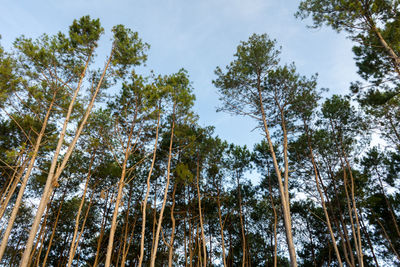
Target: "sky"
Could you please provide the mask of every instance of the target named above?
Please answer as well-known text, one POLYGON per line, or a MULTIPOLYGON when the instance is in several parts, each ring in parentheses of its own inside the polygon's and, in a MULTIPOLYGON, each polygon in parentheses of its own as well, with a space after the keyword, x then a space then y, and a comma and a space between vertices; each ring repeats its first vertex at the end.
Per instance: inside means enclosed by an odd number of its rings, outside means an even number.
POLYGON ((224 113, 217 113, 216 109, 219 105, 217 91, 211 81, 216 78, 214 71, 217 66, 224 67, 232 61, 237 45, 254 33, 260 34, 266 33, 282 47, 281 63, 295 63, 300 74, 308 76, 318 73, 318 87, 329 88, 331 94, 347 94, 350 83, 358 79, 351 49, 352 43, 343 34, 339 34, 327 28, 317 29, 306 28, 310 21, 302 21, 294 17, 299 1, 295 0, 138 0, 60 0, 54 1, 46 0, 0 0, 2 11, 0 18, 0 44, 9 50, 15 38, 23 34, 28 37, 36 38, 43 33, 54 34, 59 31, 67 32, 69 26, 73 20, 89 14, 92 18, 99 18, 105 30, 99 54, 107 50, 111 36, 110 31, 113 25, 122 24, 138 32, 143 41, 151 45, 148 55, 147 68, 154 70, 156 74, 171 74, 183 67, 188 71, 196 97, 195 110, 199 117, 200 126, 215 125, 215 133, 223 139, 241 145, 246 145, 251 148, 262 139, 260 132, 253 130, 256 125, 252 119, 232 116, 224 113))

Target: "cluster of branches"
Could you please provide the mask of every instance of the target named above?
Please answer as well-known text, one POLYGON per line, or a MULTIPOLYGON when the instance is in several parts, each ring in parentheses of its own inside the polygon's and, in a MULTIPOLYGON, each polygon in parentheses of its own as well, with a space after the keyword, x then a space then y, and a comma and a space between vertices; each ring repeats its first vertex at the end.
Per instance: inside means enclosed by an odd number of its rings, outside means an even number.
POLYGON ((87 16, 73 22, 67 34, 43 35, 35 40, 22 36, 15 41, 12 51, 7 52, 0 48, 0 224, 1 230, 0 263, 9 266, 247 266, 386 266, 400 263, 399 194, 400 139, 399 84, 399 22, 398 1, 328 1, 306 0, 301 3, 297 16, 303 19, 311 15, 316 28, 326 24, 337 30, 345 30, 356 43, 354 50, 360 75, 365 81, 352 84, 353 96, 334 95, 324 100, 317 86, 317 76, 306 77, 299 74, 294 64, 284 65, 279 63, 280 48, 266 34, 253 36, 239 44, 233 60, 225 69, 217 68, 214 83, 218 90, 221 102, 220 111, 249 117, 257 121, 262 141, 251 150, 222 140, 214 135, 212 127, 200 127, 192 108, 195 99, 187 72, 183 69, 171 75, 138 75, 135 69, 146 61, 148 45, 141 40, 137 33, 120 25, 114 26, 111 51, 102 68, 96 68, 96 49, 103 30, 99 21, 87 16), (376 148, 369 145, 372 132, 384 144, 376 148), (253 186, 254 177, 259 177, 260 183, 253 186), (106 89, 116 92, 107 96, 106 89))

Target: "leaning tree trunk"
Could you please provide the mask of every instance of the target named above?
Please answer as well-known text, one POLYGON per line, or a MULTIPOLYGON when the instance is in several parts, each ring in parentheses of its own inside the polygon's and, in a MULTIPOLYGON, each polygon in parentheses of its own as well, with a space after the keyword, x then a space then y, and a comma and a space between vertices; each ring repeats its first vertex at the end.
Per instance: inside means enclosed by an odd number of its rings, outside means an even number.
POLYGON ((343 266, 339 251, 336 243, 336 239, 334 234, 332 228, 328 212, 325 203, 324 196, 320 187, 319 180, 319 174, 316 165, 313 151, 311 143, 311 140, 308 127, 305 120, 304 121, 304 125, 307 137, 308 147, 310 151, 310 156, 314 171, 317 190, 320 196, 321 202, 325 217, 327 226, 330 234, 335 252, 338 262, 339 266, 341 267, 343 266))
POLYGON ((74 149, 80 135, 90 114, 108 68, 111 61, 113 51, 112 51, 101 76, 90 102, 87 108, 81 123, 80 124, 70 145, 69 145, 61 165, 56 170, 56 166, 61 149, 64 142, 64 137, 66 133, 67 126, 69 122, 73 107, 82 83, 89 61, 86 63, 85 68, 75 91, 67 112, 62 131, 61 131, 57 146, 51 165, 42 196, 33 222, 22 258, 20 263, 20 267, 26 267, 28 264, 29 257, 32 247, 45 207, 47 204, 54 187, 57 183, 57 181, 70 157, 74 149))
MULTIPOLYGON (((44 119, 40 133, 39 133, 29 165, 21 184, 11 215, 8 221, 7 227, 4 233, 2 241, 0 248, 0 262, 4 254, 11 231, 21 204, 23 195, 29 178, 35 162, 41 143, 41 141, 44 135, 50 115, 53 106, 56 98, 56 93, 54 93, 52 101, 48 109, 44 119)), ((26 256, 26 261, 30 260, 29 259, 30 251, 26 256)), ((31 247, 33 243, 33 239, 31 245, 31 247)))

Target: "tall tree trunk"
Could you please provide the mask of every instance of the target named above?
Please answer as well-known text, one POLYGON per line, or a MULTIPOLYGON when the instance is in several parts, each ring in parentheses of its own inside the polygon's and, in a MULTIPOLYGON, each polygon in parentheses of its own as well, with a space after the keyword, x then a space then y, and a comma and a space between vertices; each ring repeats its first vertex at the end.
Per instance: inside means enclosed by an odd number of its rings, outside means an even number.
MULTIPOLYGON (((201 234, 202 246, 204 257, 203 266, 206 267, 207 261, 206 257, 207 257, 205 240, 204 231, 203 218, 202 214, 201 201, 201 197, 199 184, 200 174, 200 157, 198 153, 197 158, 196 177, 196 186, 198 198, 199 218, 201 230, 201 234)), ((200 242, 199 245, 200 247, 200 242)))
MULTIPOLYGON (((26 167, 29 161, 28 157, 22 161, 20 164, 18 164, 19 160, 18 158, 17 165, 13 173, 9 180, 8 185, 2 189, 2 196, 0 200, 0 219, 4 217, 3 216, 5 212, 9 202, 14 194, 15 191, 20 181, 20 180, 24 173, 26 167)), ((20 155, 19 158, 22 158, 22 155, 20 155)))
POLYGON ((273 210, 274 216, 274 224, 273 229, 274 235, 273 233, 274 239, 274 267, 277 267, 277 241, 278 243, 277 236, 277 214, 275 204, 273 198, 271 180, 271 176, 269 175, 269 171, 268 169, 268 174, 269 190, 270 196, 271 206, 273 210))
MULTIPOLYGON (((349 236, 347 229, 347 226, 344 220, 342 215, 343 213, 343 209, 340 203, 339 195, 338 190, 333 172, 331 166, 328 166, 328 177, 329 175, 332 182, 335 195, 335 199, 337 206, 339 209, 339 214, 337 219, 336 217, 336 222, 337 228, 343 240, 345 240, 345 244, 343 244, 343 249, 345 253, 345 257, 346 261, 351 267, 355 267, 355 261, 351 244, 349 236), (350 260, 350 262, 347 255, 348 254, 349 254, 350 260), (339 230, 342 229, 343 233, 339 230)), ((327 200, 329 200, 329 196, 328 195, 327 190, 320 176, 318 176, 319 178, 320 183, 324 191, 324 194, 327 200)), ((335 210, 333 207, 331 203, 332 202, 328 202, 329 206, 332 211, 333 215, 335 210)), ((348 195, 346 195, 347 204, 348 202, 348 195)))
POLYGON ((400 262, 400 256, 396 250, 385 229, 383 225, 377 217, 376 222, 378 223, 382 230, 385 238, 388 242, 391 249, 395 255, 399 262, 400 262))
POLYGON ((73 257, 73 252, 75 249, 75 243, 78 231, 79 225, 80 215, 84 204, 86 193, 91 175, 91 170, 95 154, 94 152, 91 157, 91 160, 89 164, 89 169, 85 184, 84 190, 82 194, 82 198, 81 201, 76 217, 75 222, 75 226, 73 236, 69 253, 68 264, 67 266, 70 267, 72 263, 73 257))
MULTIPOLYGON (((269 130, 267 123, 261 91, 261 79, 259 75, 258 80, 258 94, 263 124, 269 147, 273 160, 274 167, 277 175, 280 195, 281 199, 283 216, 288 247, 290 259, 290 267, 297 267, 296 253, 293 238, 291 220, 290 209, 290 205, 288 195, 288 169, 285 170, 285 185, 283 185, 281 171, 278 164, 269 130)), ((283 147, 285 158, 285 166, 287 166, 287 137, 284 132, 284 147, 283 147)))
POLYGON ((315 176, 315 179, 317 190, 320 196, 321 202, 321 203, 325 217, 327 226, 332 240, 332 242, 338 262, 338 265, 341 267, 343 266, 339 251, 336 243, 336 239, 334 234, 332 228, 328 212, 325 203, 324 196, 320 187, 319 180, 319 173, 316 165, 313 151, 311 143, 311 139, 308 126, 305 120, 303 122, 305 129, 307 137, 308 146, 310 153, 310 158, 312 163, 315 176))
MULTIPOLYGON (((86 222, 88 217, 89 213, 91 207, 94 194, 92 192, 92 194, 89 201, 88 207, 87 207, 84 219, 82 223, 81 229, 79 234, 76 240, 76 242, 74 248, 72 252, 72 261, 76 253, 77 249, 79 245, 79 243, 84 231, 86 222)), ((78 258, 79 260, 79 255, 78 258)))
POLYGON ((227 267, 226 258, 225 248, 224 233, 224 224, 222 220, 222 215, 220 199, 220 191, 218 187, 217 192, 217 202, 218 212, 219 222, 220 228, 221 238, 222 254, 224 267, 227 267))
POLYGON ((369 10, 369 6, 365 6, 363 2, 361 0, 357 0, 365 9, 366 7, 366 13, 365 11, 364 16, 369 25, 370 30, 374 33, 377 38, 389 57, 390 57, 393 63, 396 72, 400 75, 399 66, 400 68, 400 58, 393 49, 386 41, 381 34, 379 30, 376 26, 375 22, 371 16, 369 10))
MULTIPOLYGON (((8 221, 7 227, 3 235, 2 242, 0 246, 0 262, 4 254, 10 234, 22 201, 22 198, 25 191, 26 186, 35 162, 41 143, 41 141, 44 135, 50 115, 52 109, 56 98, 56 91, 53 95, 52 101, 50 104, 44 119, 41 130, 37 138, 35 146, 31 158, 29 165, 21 184, 11 215, 8 221)), ((26 261, 29 260, 30 250, 26 257, 26 261)), ((8 205, 5 202, 4 205, 8 205)), ((34 240, 32 240, 32 245, 34 240)))
POLYGON ((175 182, 172 195, 172 199, 171 216, 171 223, 172 221, 171 230, 171 234, 169 246, 169 252, 168 263, 168 267, 172 267, 173 259, 173 249, 175 233, 175 229, 176 221, 174 216, 175 200, 175 196, 177 185, 175 182))
POLYGON ((114 209, 108 244, 106 258, 105 267, 109 267, 111 263, 112 249, 113 251, 114 236, 117 225, 117 219, 119 206, 123 195, 123 189, 125 184, 126 168, 129 156, 131 152, 131 142, 137 113, 135 113, 135 118, 131 127, 125 151, 124 161, 122 167, 122 171, 118 186, 118 192, 114 209))
POLYGON ((29 235, 25 250, 20 263, 20 267, 26 267, 28 264, 29 257, 41 218, 50 196, 54 187, 57 183, 57 181, 69 159, 69 158, 72 153, 94 105, 96 98, 101 86, 107 70, 111 61, 113 50, 108 60, 89 104, 85 112, 83 119, 79 126, 71 143, 68 147, 61 165, 56 170, 56 166, 63 142, 67 126, 71 116, 73 107, 85 75, 89 60, 87 62, 83 71, 76 90, 69 106, 65 120, 53 158, 47 179, 43 193, 29 235))
POLYGON ((107 196, 106 198, 105 205, 103 213, 103 218, 101 226, 101 228, 96 250, 95 259, 93 266, 93 267, 97 267, 99 259, 100 250, 104 234, 105 230, 105 226, 107 223, 107 221, 108 215, 111 209, 113 197, 113 193, 110 199, 110 204, 108 205, 109 194, 111 193, 107 192, 107 196))
POLYGON ((123 243, 122 252, 121 267, 124 267, 126 258, 125 256, 125 252, 127 244, 128 236, 129 217, 129 216, 131 200, 132 196, 132 191, 133 187, 131 182, 130 185, 128 200, 125 218, 124 228, 123 243))
MULTIPOLYGON (((169 150, 167 168, 167 177, 166 184, 164 192, 164 196, 162 206, 160 212, 158 221, 157 225, 157 229, 154 242, 154 247, 152 251, 150 266, 150 267, 154 267, 155 263, 159 239, 160 232, 163 218, 163 215, 166 203, 168 190, 170 181, 170 171, 172 155, 172 147, 174 134, 175 122, 174 118, 173 119, 171 128, 171 132, 169 150)), ((176 103, 174 103, 173 112, 173 118, 175 114, 176 103)))
POLYGON ((42 267, 45 267, 46 265, 48 256, 51 250, 52 243, 55 235, 56 229, 61 211, 65 198, 66 191, 64 191, 61 202, 58 209, 56 219, 53 225, 52 232, 46 252, 45 257, 42 264, 42 267))
POLYGON ((146 182, 147 184, 147 188, 145 198, 143 202, 142 209, 142 225, 141 236, 140 249, 140 253, 138 267, 141 267, 142 265, 143 260, 144 256, 144 245, 145 233, 146 219, 147 205, 148 199, 150 192, 150 180, 154 166, 155 161, 156 157, 156 153, 158 144, 158 141, 159 129, 161 112, 160 110, 158 111, 157 122, 156 133, 155 142, 153 150, 153 156, 152 161, 148 175, 146 182))
POLYGON ((360 215, 360 222, 365 235, 373 257, 375 265, 378 267, 380 266, 376 257, 373 245, 370 239, 370 237, 368 233, 368 230, 365 225, 363 221, 363 218, 361 212, 360 215))
POLYGON ((242 248, 242 267, 246 266, 246 238, 243 220, 242 207, 241 189, 240 188, 239 174, 237 172, 237 178, 236 176, 237 182, 238 199, 239 207, 239 214, 241 229, 242 248))

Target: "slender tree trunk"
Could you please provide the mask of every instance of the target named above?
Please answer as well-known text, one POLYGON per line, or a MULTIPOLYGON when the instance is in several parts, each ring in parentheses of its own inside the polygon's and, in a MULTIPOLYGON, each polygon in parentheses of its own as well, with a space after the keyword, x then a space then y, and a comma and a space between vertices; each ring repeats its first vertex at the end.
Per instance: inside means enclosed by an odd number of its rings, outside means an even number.
POLYGON ((91 157, 91 160, 89 165, 89 169, 85 184, 84 190, 82 196, 81 202, 76 216, 75 223, 74 233, 73 236, 69 253, 68 264, 67 266, 70 267, 72 263, 73 257, 73 252, 75 249, 75 243, 78 232, 80 216, 84 203, 89 181, 91 176, 91 170, 95 154, 94 152, 91 157))
POLYGON ((184 253, 185 267, 187 267, 188 263, 187 258, 187 233, 186 228, 187 230, 186 223, 186 212, 185 210, 184 221, 184 253))
MULTIPOLYGON (((26 186, 35 162, 41 143, 41 141, 44 135, 50 115, 52 109, 56 98, 56 94, 54 92, 53 97, 44 119, 40 133, 39 133, 29 165, 21 184, 11 215, 8 221, 7 227, 4 233, 1 245, 0 246, 0 262, 4 254, 10 234, 18 212, 21 204, 23 195, 25 191, 26 186)), ((26 260, 29 260, 30 251, 26 256, 26 260)), ((32 246, 34 240, 32 240, 31 245, 32 246)), ((8 205, 5 202, 4 205, 8 205)))
MULTIPOLYGON (((170 171, 172 155, 172 148, 174 133, 175 122, 173 118, 171 129, 171 133, 169 149, 167 168, 167 179, 165 188, 163 201, 158 221, 156 234, 155 236, 154 247, 152 252, 151 259, 150 267, 154 267, 155 263, 158 245, 160 232, 163 218, 163 215, 166 203, 168 190, 170 181, 170 171)), ((174 103, 173 112, 173 117, 175 116, 175 111, 176 103, 174 103)))
POLYGON ((111 196, 110 205, 108 205, 109 192, 107 192, 107 195, 105 203, 105 207, 103 213, 103 218, 101 226, 101 228, 96 250, 95 259, 93 266, 93 267, 97 267, 99 259, 100 249, 102 242, 105 230, 105 226, 107 222, 107 218, 112 204, 113 195, 111 196))
POLYGON ((277 218, 278 220, 277 215, 275 204, 273 198, 272 190, 271 179, 270 175, 268 173, 269 180, 268 178, 269 184, 269 189, 271 205, 273 210, 274 216, 274 224, 273 228, 274 236, 274 267, 277 267, 277 218))
POLYGON ((206 267, 207 260, 206 259, 207 255, 206 250, 205 238, 204 233, 203 218, 202 214, 201 201, 201 197, 199 184, 200 172, 200 163, 199 154, 197 159, 196 178, 196 186, 198 198, 199 218, 201 230, 201 234, 202 246, 203 250, 204 258, 203 266, 206 267))
POLYGON ((313 169, 314 171, 317 190, 320 196, 321 202, 325 217, 327 226, 332 240, 332 242, 338 262, 338 265, 341 267, 343 266, 338 248, 336 243, 336 239, 333 232, 328 212, 325 203, 324 196, 320 187, 319 180, 318 178, 319 174, 318 170, 316 166, 314 155, 311 143, 311 139, 308 127, 305 120, 304 121, 304 125, 307 137, 308 147, 310 151, 310 158, 313 165, 313 169))
POLYGON ((126 171, 126 167, 130 153, 130 148, 131 148, 130 144, 133 131, 132 132, 133 128, 132 126, 131 131, 128 140, 127 146, 125 152, 125 156, 124 161, 122 166, 122 170, 121 177, 119 181, 118 192, 114 209, 111 227, 110 232, 108 245, 107 250, 105 267, 109 267, 111 263, 111 259, 114 240, 114 236, 117 224, 117 219, 119 206, 122 198, 125 181, 126 171))
MULTIPOLYGON (((93 196, 94 196, 93 193, 92 194, 89 201, 88 207, 87 207, 84 219, 82 223, 81 229, 79 234, 76 240, 76 242, 74 248, 72 252, 72 261, 76 253, 77 249, 79 245, 79 243, 84 231, 86 222, 89 214, 90 209, 92 204, 93 196)), ((79 255, 78 258, 79 260, 79 255)))
POLYGON ((364 229, 364 233, 367 239, 368 244, 370 248, 374 261, 375 265, 378 267, 380 266, 376 257, 375 253, 374 248, 370 239, 370 237, 368 233, 368 230, 365 225, 363 221, 363 218, 361 212, 360 214, 360 220, 361 226, 363 231, 364 229))
MULTIPOLYGON (((190 211, 190 206, 189 207, 189 221, 188 219, 189 225, 189 256, 190 260, 189 262, 189 266, 192 267, 193 263, 193 234, 192 219, 190 211)), ((191 204, 190 191, 188 190, 189 205, 192 205, 191 204)))
MULTIPOLYGON (((41 226, 38 237, 33 250, 32 251, 29 261, 29 265, 31 266, 32 264, 32 260, 36 252, 37 248, 40 242, 40 253, 42 249, 45 235, 45 230, 47 226, 47 220, 53 199, 55 195, 55 191, 54 191, 51 198, 49 203, 48 203, 46 211, 45 216, 41 225, 41 226)), ((35 266, 38 265, 39 264, 38 259, 39 261, 40 254, 39 254, 36 258, 36 259, 33 265, 35 266)), ((64 197, 65 195, 65 190, 63 196, 64 197)))
POLYGON ((123 250, 123 256, 122 260, 121 267, 123 267, 125 266, 126 258, 128 254, 130 247, 131 244, 133 239, 133 235, 135 231, 135 228, 137 220, 139 216, 139 211, 137 215, 135 215, 135 216, 131 231, 130 237, 127 245, 126 250, 123 250))
POLYGON ((199 234, 200 230, 199 229, 199 225, 197 222, 196 227, 196 240, 198 255, 198 265, 197 265, 198 267, 202 266, 202 260, 201 249, 200 249, 202 242, 201 238, 201 234, 199 234))
POLYGON ((144 254, 144 247, 145 231, 146 221, 147 203, 150 191, 150 180, 154 166, 155 161, 158 142, 160 119, 161 112, 159 110, 158 115, 155 142, 153 150, 153 156, 152 161, 148 175, 146 183, 147 183, 147 188, 145 198, 143 202, 142 209, 142 227, 141 234, 140 251, 140 255, 139 260, 138 267, 141 267, 142 265, 144 254))
POLYGON ((10 200, 14 194, 15 191, 20 181, 20 179, 23 175, 26 167, 29 161, 29 158, 27 158, 20 164, 19 168, 15 167, 13 174, 10 178, 8 185, 2 191, 2 196, 0 202, 0 219, 4 217, 3 216, 10 200))
POLYGON ((172 221, 171 230, 171 236, 169 246, 169 254, 168 263, 168 267, 172 267, 173 259, 173 249, 175 233, 175 229, 176 221, 174 216, 175 200, 175 196, 177 185, 175 182, 172 195, 172 199, 171 216, 171 223, 172 221))
POLYGON ((400 256, 396 250, 385 229, 383 225, 378 218, 377 220, 376 218, 376 222, 378 223, 382 230, 385 238, 388 242, 390 247, 394 253, 399 262, 400 262, 400 256))
MULTIPOLYGON (((353 250, 351 245, 346 223, 344 221, 342 214, 343 209, 340 203, 339 195, 336 183, 333 172, 331 166, 328 166, 328 176, 330 176, 333 186, 335 194, 335 198, 337 206, 339 209, 339 218, 336 218, 337 222, 336 224, 340 235, 341 235, 342 239, 345 240, 345 244, 343 244, 343 248, 345 252, 345 255, 346 261, 349 265, 350 266, 355 266, 355 261, 353 253, 353 250), (348 253, 350 257, 350 262, 347 255, 348 253), (342 233, 339 229, 343 229, 343 235, 342 233)), ((328 194, 325 186, 320 176, 318 176, 322 187, 324 191, 325 197, 329 200, 328 194)), ((335 210, 330 202, 328 202, 333 215, 335 210)), ((348 195, 346 195, 347 204, 348 202, 348 195)))
POLYGON ((46 252, 45 257, 42 264, 42 267, 45 267, 46 265, 48 256, 51 250, 52 243, 55 235, 56 229, 61 211, 64 202, 66 191, 64 191, 60 205, 58 209, 56 219, 53 225, 52 232, 46 252))
MULTIPOLYGON (((285 186, 283 185, 281 172, 279 168, 272 141, 270 135, 267 123, 265 109, 264 111, 263 101, 261 93, 261 81, 259 77, 258 82, 258 88, 259 98, 262 120, 264 126, 264 130, 267 138, 271 155, 272 155, 274 167, 277 175, 280 195, 281 197, 282 209, 288 247, 290 259, 290 267, 297 267, 296 253, 293 238, 291 221, 290 208, 287 189, 288 187, 287 183, 288 181, 288 169, 285 170, 285 186)), ((286 156, 288 146, 284 145, 284 153, 286 156)), ((284 135, 284 141, 288 139, 284 133, 284 135)), ((287 164, 287 159, 285 156, 285 167, 287 164)))
POLYGON ((112 52, 108 60, 89 104, 87 108, 84 116, 79 126, 71 143, 68 147, 61 165, 56 170, 56 166, 63 142, 67 126, 71 116, 73 107, 83 80, 90 59, 87 61, 76 90, 69 106, 67 113, 57 146, 51 165, 45 186, 34 221, 30 231, 26 247, 21 260, 20 267, 26 267, 28 263, 30 253, 32 249, 32 245, 35 238, 40 221, 47 203, 54 187, 57 183, 57 181, 75 147, 77 141, 84 127, 93 107, 97 95, 100 89, 103 80, 110 63, 111 62, 112 52))
POLYGON ((342 136, 338 136, 339 142, 337 141, 335 128, 333 124, 332 120, 330 120, 330 124, 334 135, 335 142, 340 150, 339 154, 343 155, 339 157, 343 169, 343 173, 344 181, 345 185, 344 186, 347 198, 348 198, 348 203, 349 215, 351 223, 355 244, 355 246, 360 266, 360 267, 364 267, 361 239, 361 229, 358 217, 358 214, 355 199, 354 184, 354 180, 349 162, 346 154, 344 150, 344 144, 343 146, 342 136), (347 181, 346 166, 350 174, 351 190, 351 200, 349 200, 348 193, 347 185, 347 181), (352 210, 353 208, 357 228, 355 232, 354 226, 352 214, 352 210), (343 162, 343 158, 344 160, 346 162, 343 162), (352 204, 352 209, 350 208, 352 204))
MULTIPOLYGON (((376 26, 375 22, 369 13, 369 11, 366 11, 364 15, 365 18, 369 25, 370 29, 375 35, 376 36, 383 47, 387 54, 391 59, 393 63, 396 72, 400 75, 399 66, 400 68, 400 58, 392 48, 386 41, 381 34, 379 30, 376 26)), ((360 3, 365 9, 365 7, 364 3, 360 0, 357 1, 360 3)))
POLYGON ((156 231, 157 213, 157 187, 158 185, 157 180, 156 178, 155 185, 154 195, 153 204, 153 217, 152 234, 152 244, 150 252, 150 257, 151 259, 151 255, 154 248, 155 238, 156 231))
POLYGON ((237 182, 238 199, 239 207, 239 215, 241 228, 242 248, 242 267, 244 267, 246 264, 246 238, 245 231, 243 223, 242 204, 241 193, 239 177, 239 175, 237 172, 237 178, 236 176, 237 182))
POLYGON ((391 204, 390 203, 386 195, 383 185, 380 173, 379 172, 375 166, 375 169, 378 175, 379 185, 380 183, 380 188, 381 192, 384 197, 386 205, 388 210, 391 215, 391 217, 394 227, 395 225, 396 232, 399 238, 400 236, 400 232, 396 217, 391 204))
POLYGON ((221 238, 222 254, 224 267, 227 267, 225 249, 224 232, 224 227, 222 219, 222 215, 220 199, 220 191, 218 187, 217 192, 217 201, 218 213, 220 228, 221 238))
POLYGON ((130 206, 131 202, 132 194, 132 184, 131 182, 129 193, 127 206, 125 218, 124 228, 123 243, 122 252, 121 267, 124 267, 125 265, 126 258, 125 256, 125 252, 127 243, 128 235, 129 217, 130 206))
POLYGON ((349 171, 351 182, 351 193, 352 201, 355 217, 356 224, 357 228, 357 232, 359 255, 358 254, 360 261, 360 267, 362 267, 364 266, 363 255, 361 239, 361 227, 360 225, 358 213, 355 200, 355 192, 354 180, 350 166, 346 155, 343 149, 343 145, 342 148, 342 150, 344 154, 344 158, 348 169, 349 171))

